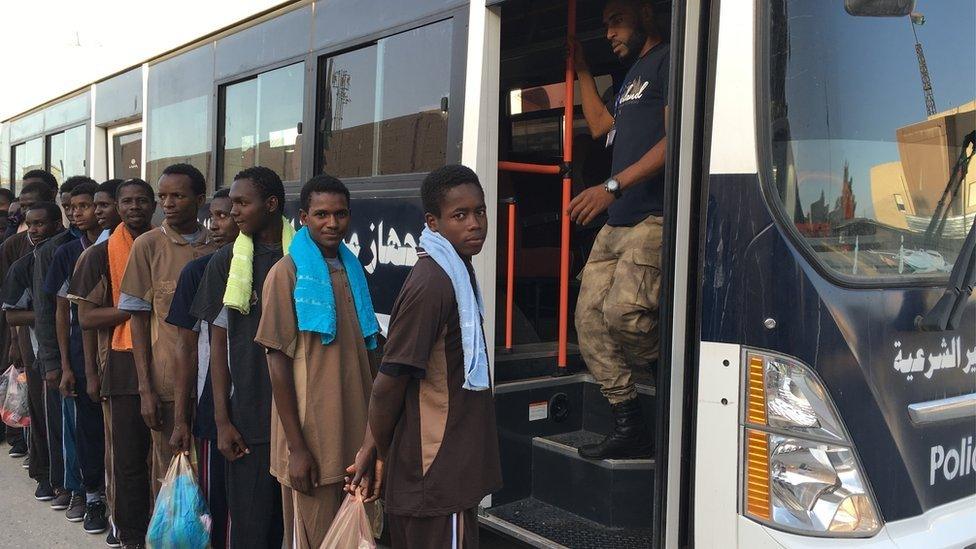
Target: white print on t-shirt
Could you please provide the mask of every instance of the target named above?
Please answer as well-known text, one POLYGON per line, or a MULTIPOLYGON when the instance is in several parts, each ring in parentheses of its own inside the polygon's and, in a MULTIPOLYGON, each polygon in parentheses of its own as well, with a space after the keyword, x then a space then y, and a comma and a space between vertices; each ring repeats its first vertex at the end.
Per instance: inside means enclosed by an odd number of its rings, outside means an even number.
POLYGON ((648 81, 644 81, 638 76, 626 86, 623 93, 620 98, 619 105, 621 105, 627 102, 641 98, 649 83, 648 81))

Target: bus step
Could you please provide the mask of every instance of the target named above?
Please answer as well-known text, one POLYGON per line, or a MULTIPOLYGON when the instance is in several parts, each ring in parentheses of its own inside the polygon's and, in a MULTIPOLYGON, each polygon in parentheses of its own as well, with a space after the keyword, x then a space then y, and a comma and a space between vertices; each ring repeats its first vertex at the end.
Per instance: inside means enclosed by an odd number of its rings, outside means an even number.
MULTIPOLYGON (((531 532, 562 546, 572 548, 592 547, 629 549, 634 548, 646 548, 651 546, 652 536, 652 528, 615 528, 607 527, 535 498, 531 497, 488 509, 487 513, 520 528, 531 532)), ((650 524, 650 510, 648 509, 646 523, 650 524)))
POLYGON ((651 519, 655 463, 653 459, 589 460, 579 456, 578 447, 602 440, 602 435, 589 431, 579 430, 561 434, 533 437, 532 442, 532 497, 603 525, 620 528, 640 528, 648 525, 651 519))
MULTIPOLYGON (((539 342, 517 345, 510 350, 503 347, 495 347, 495 382, 500 383, 529 378, 552 375, 556 370, 556 365, 558 354, 558 342, 539 342)), ((567 348, 568 368, 568 373, 576 373, 583 370, 583 362, 579 354, 578 346, 574 344, 568 344, 567 348)))

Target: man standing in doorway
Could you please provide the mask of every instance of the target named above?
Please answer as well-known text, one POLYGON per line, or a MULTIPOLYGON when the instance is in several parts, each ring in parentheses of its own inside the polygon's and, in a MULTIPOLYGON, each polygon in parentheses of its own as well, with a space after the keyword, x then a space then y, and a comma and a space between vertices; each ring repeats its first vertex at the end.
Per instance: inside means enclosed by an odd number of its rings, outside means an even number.
POLYGON ((631 66, 611 107, 603 104, 579 43, 573 45, 582 98, 583 113, 593 138, 606 138, 606 144, 613 147, 611 175, 604 185, 588 188, 572 200, 567 214, 582 226, 604 211, 608 211, 608 221, 597 237, 583 272, 575 319, 583 359, 612 406, 614 429, 602 442, 580 448, 582 457, 597 459, 649 457, 651 450, 651 437, 643 419, 632 374, 633 368, 641 368, 658 359, 658 310, 666 143, 665 126, 668 94, 669 46, 649 0, 610 0, 602 15, 607 29, 606 37, 615 56, 631 66))

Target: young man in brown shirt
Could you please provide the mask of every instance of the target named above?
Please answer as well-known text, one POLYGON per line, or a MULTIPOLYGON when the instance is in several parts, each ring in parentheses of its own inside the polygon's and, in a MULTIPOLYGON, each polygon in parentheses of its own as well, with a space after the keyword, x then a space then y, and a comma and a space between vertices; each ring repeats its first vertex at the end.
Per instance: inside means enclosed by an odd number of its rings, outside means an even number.
MULTIPOLYGON (((422 193, 427 227, 421 236, 419 256, 395 303, 380 371, 373 386, 369 412, 369 422, 379 460, 385 462, 385 501, 393 548, 478 548, 477 506, 484 497, 502 487, 493 400, 482 324, 483 306, 470 259, 483 248, 488 224, 483 190, 475 173, 466 167, 454 165, 432 171, 423 182, 422 193)), ((360 457, 371 454, 373 449, 365 445, 360 457)), ((363 469, 364 459, 357 459, 356 471, 363 469)))
MULTIPOLYGON (((68 289, 68 296, 78 305, 79 321, 83 330, 97 330, 100 368, 99 375, 88 377, 87 389, 90 395, 99 395, 108 408, 105 419, 110 425, 111 436, 107 436, 106 457, 114 486, 113 524, 118 530, 119 541, 126 547, 141 547, 144 542, 152 502, 149 467, 150 445, 149 429, 140 414, 139 384, 131 346, 122 335, 126 333, 130 314, 118 308, 120 293, 118 287, 129 256, 125 244, 152 229, 151 220, 156 207, 153 188, 140 178, 123 181, 116 189, 117 216, 121 218, 108 240, 91 246, 80 258, 68 289)), ((109 212, 95 213, 106 227, 111 226, 114 218, 109 212)), ((96 196, 96 205, 100 202, 101 190, 96 196)))
POLYGON ((174 424, 173 364, 178 336, 177 328, 165 322, 181 270, 192 260, 216 250, 209 230, 198 222, 198 210, 206 200, 206 184, 204 176, 197 168, 187 164, 175 164, 164 169, 157 186, 157 196, 166 218, 162 225, 140 236, 134 241, 122 281, 119 309, 130 313, 132 348, 137 371, 142 417, 152 431, 152 467, 153 493, 157 494, 173 455, 169 442, 174 424))
POLYGON ((350 221, 349 190, 338 180, 325 174, 313 178, 302 188, 300 217, 304 228, 297 234, 288 254, 277 263, 268 275, 263 288, 263 313, 255 341, 266 348, 274 396, 271 431, 271 471, 281 483, 287 547, 294 549, 317 549, 321 544, 341 503, 346 466, 353 461, 368 432, 366 414, 373 375, 367 349, 374 346, 378 327, 366 287, 364 272, 357 258, 342 244, 350 221), (329 319, 331 328, 321 324, 311 329, 301 310, 301 293, 296 297, 297 277, 307 280, 316 277, 313 262, 322 278, 313 313, 329 319))

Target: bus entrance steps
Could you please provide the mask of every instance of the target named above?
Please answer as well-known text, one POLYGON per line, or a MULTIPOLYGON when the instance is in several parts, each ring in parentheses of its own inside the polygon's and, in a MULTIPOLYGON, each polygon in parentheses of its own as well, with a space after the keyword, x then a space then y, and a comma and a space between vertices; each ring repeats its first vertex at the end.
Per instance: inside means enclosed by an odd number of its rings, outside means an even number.
POLYGON ((518 527, 532 532, 562 546, 570 548, 613 548, 617 549, 646 548, 651 546, 652 536, 651 528, 624 529, 607 527, 586 519, 540 500, 531 497, 490 509, 489 514, 518 527))
POLYGON ((590 460, 578 455, 579 446, 600 442, 602 435, 588 431, 581 430, 555 435, 534 437, 532 443, 532 497, 603 525, 619 528, 639 528, 650 523, 654 480, 654 459, 590 460))

